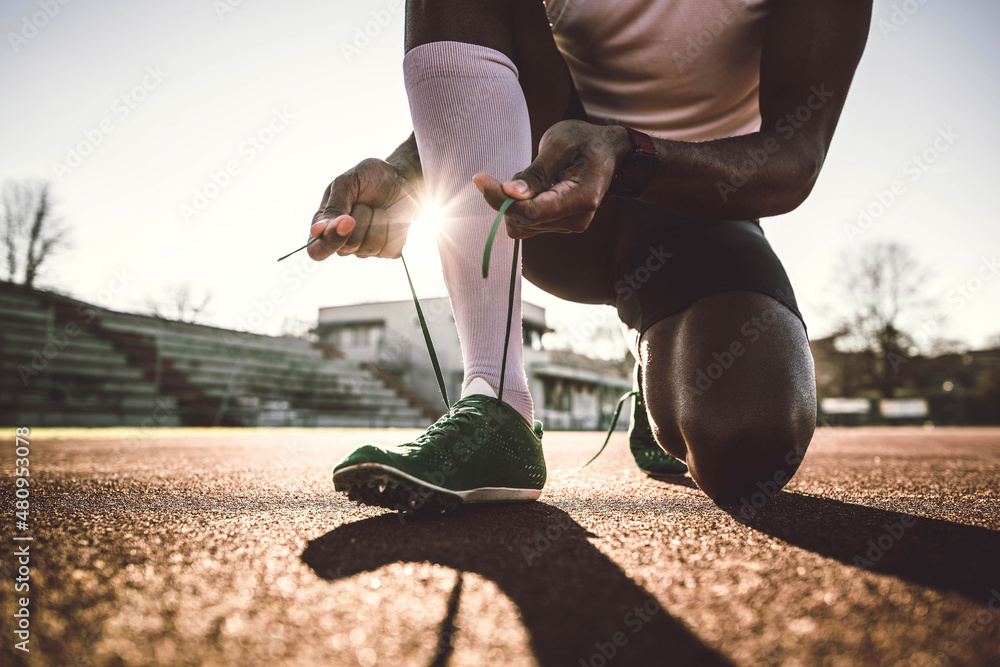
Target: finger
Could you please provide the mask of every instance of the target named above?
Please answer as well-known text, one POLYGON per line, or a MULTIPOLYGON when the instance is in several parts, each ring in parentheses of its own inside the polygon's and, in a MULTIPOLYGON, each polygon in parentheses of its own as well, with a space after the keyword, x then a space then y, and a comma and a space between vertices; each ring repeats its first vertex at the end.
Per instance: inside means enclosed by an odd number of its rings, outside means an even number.
POLYGON ((325 219, 330 220, 342 215, 350 215, 357 198, 360 184, 356 174, 349 172, 337 177, 326 189, 319 209, 314 216, 314 222, 319 222, 325 219))
POLYGON ((534 161, 503 184, 503 189, 507 196, 522 200, 532 198, 549 189, 560 173, 564 171, 569 165, 567 154, 561 142, 555 141, 543 142, 539 145, 539 152, 534 161))
POLYGON ((310 229, 311 237, 321 236, 320 240, 310 244, 306 251, 313 260, 320 261, 325 259, 340 249, 356 227, 356 220, 349 214, 357 196, 358 182, 355 176, 348 174, 343 174, 330 183, 326 188, 319 208, 313 217, 313 223, 310 229))
POLYGON ((314 223, 310 230, 311 237, 321 236, 321 238, 308 246, 307 253, 314 260, 319 261, 323 260, 337 252, 344 244, 356 226, 356 221, 352 216, 343 215, 331 220, 314 223))
POLYGON ((389 258, 399 258, 406 241, 410 224, 408 221, 404 222, 394 221, 389 225, 387 240, 382 250, 379 252, 378 257, 389 258))
POLYGON ((562 219, 554 223, 549 223, 542 227, 521 224, 516 220, 507 219, 507 234, 512 238, 526 239, 544 233, 560 233, 565 234, 585 232, 593 218, 593 214, 584 214, 562 219))
POLYGON ((352 210, 352 216, 357 222, 356 226, 344 244, 338 251, 337 255, 344 256, 355 254, 360 247, 364 240, 371 224, 373 211, 372 208, 364 204, 356 204, 352 210))
POLYGON ((390 219, 394 223, 403 219, 408 224, 414 219, 416 211, 419 209, 419 204, 415 190, 410 184, 404 181, 400 187, 400 195, 398 199, 386 209, 390 219))
POLYGON ((597 188, 569 181, 562 181, 547 191, 530 200, 515 203, 508 210, 508 215, 514 218, 520 218, 523 224, 540 225, 580 215, 592 215, 600 205, 601 199, 597 188))
POLYGON ((499 210, 508 196, 504 191, 500 182, 495 178, 487 174, 481 173, 473 176, 473 181, 477 188, 483 195, 486 202, 495 210, 499 210))
POLYGON ((373 211, 371 223, 366 236, 356 253, 356 256, 364 258, 378 255, 386 243, 388 236, 389 216, 386 210, 380 208, 373 211))

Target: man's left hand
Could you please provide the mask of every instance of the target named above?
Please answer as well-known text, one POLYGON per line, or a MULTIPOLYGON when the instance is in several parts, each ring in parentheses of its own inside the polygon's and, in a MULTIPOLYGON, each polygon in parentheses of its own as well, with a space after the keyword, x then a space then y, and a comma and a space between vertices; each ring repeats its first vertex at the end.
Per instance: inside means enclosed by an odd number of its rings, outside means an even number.
POLYGON ((491 207, 498 211, 508 196, 518 200, 508 208, 505 218, 508 234, 513 238, 527 238, 544 233, 581 233, 587 229, 608 190, 617 167, 632 147, 626 130, 619 126, 601 126, 577 120, 567 120, 554 124, 541 138, 537 157, 528 167, 502 184, 492 176, 481 173, 474 176, 473 181, 491 207))

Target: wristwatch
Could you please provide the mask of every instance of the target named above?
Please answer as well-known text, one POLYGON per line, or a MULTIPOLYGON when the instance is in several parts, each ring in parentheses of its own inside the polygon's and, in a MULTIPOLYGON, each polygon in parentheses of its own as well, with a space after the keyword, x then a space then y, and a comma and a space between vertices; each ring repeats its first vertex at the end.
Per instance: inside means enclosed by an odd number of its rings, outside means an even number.
POLYGON ((607 195, 614 197, 633 198, 640 196, 648 184, 654 172, 660 163, 655 145, 651 137, 630 127, 626 128, 632 143, 632 151, 627 154, 614 176, 607 195))

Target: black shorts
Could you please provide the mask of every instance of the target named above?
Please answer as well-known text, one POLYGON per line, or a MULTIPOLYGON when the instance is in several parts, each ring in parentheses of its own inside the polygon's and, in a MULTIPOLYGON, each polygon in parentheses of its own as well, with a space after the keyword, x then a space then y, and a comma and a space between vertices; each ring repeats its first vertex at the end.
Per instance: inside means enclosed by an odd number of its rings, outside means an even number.
POLYGON ((614 305, 622 321, 641 336, 654 324, 686 309, 701 298, 724 291, 757 291, 778 300, 802 321, 791 284, 757 221, 717 221, 687 217, 635 200, 608 198, 602 203, 586 232, 575 234, 542 234, 524 241, 524 276, 543 290, 573 302, 614 305))
POLYGON ((804 323, 786 272, 767 240, 758 220, 717 221, 685 217, 648 204, 632 200, 608 198, 601 208, 613 207, 610 213, 612 238, 606 304, 616 306, 622 322, 642 335, 656 322, 685 310, 701 298, 724 291, 743 290, 763 293, 782 303, 804 323))

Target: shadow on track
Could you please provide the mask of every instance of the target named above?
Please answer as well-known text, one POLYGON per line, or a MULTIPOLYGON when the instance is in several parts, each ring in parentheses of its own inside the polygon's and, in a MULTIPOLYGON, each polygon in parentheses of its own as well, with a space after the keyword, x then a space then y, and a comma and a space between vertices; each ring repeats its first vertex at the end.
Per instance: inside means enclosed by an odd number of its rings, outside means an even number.
POLYGON ((654 477, 650 479, 659 483, 674 486, 679 486, 699 490, 699 488, 690 476, 680 476, 678 477, 654 477))
POLYGON ((565 512, 542 502, 519 505, 465 507, 447 517, 408 517, 402 526, 398 515, 384 515, 341 526, 309 543, 301 560, 324 579, 337 580, 397 562, 427 562, 478 574, 494 582, 518 607, 538 661, 543 666, 590 664, 592 656, 600 656, 598 644, 608 645, 621 632, 613 662, 631 665, 662 664, 666 658, 679 664, 728 665, 727 659, 705 646, 679 622, 660 609, 655 597, 636 583, 586 539, 591 536, 565 512))
POLYGON ((728 508, 734 517, 751 527, 796 546, 859 568, 904 579, 930 588, 958 593, 979 604, 985 604, 1000 585, 996 560, 1000 552, 1000 532, 938 519, 927 518, 824 498, 790 493, 780 493, 752 519, 740 518, 740 509, 728 508))

